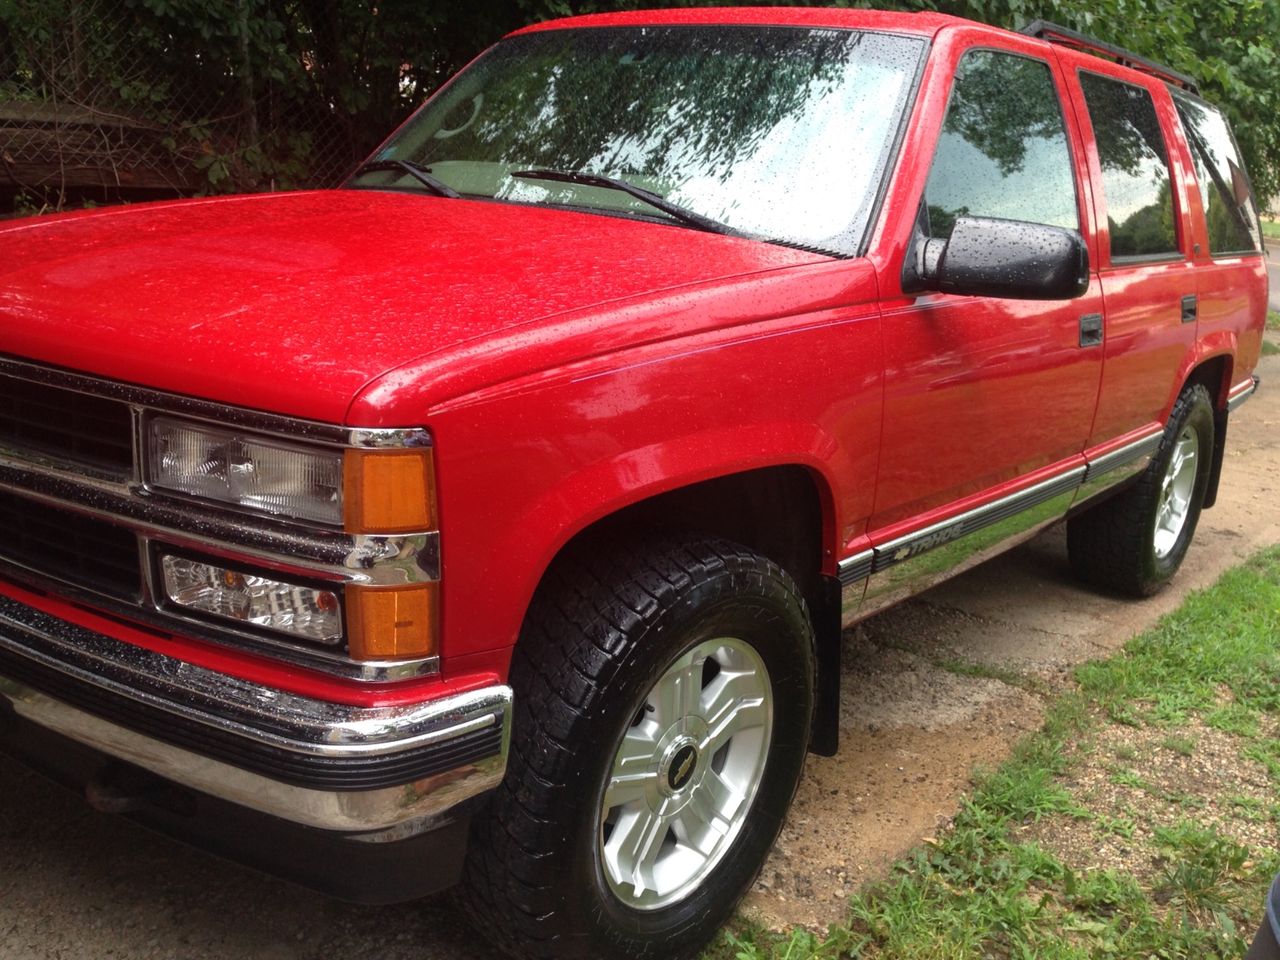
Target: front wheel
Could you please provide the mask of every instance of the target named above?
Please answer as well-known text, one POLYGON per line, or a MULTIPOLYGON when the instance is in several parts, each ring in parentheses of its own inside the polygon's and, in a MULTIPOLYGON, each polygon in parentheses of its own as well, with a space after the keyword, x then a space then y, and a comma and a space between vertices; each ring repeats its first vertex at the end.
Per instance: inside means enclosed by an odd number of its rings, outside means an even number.
POLYGON ((1068 553, 1073 569, 1083 579, 1095 585, 1134 596, 1148 596, 1167 583, 1181 565, 1196 529, 1209 479, 1214 443, 1214 410, 1206 387, 1194 383, 1183 390, 1172 410, 1161 443, 1140 479, 1129 488, 1068 521, 1068 553))
POLYGON ((508 776, 474 829, 463 889, 473 919, 510 954, 526 958, 683 957, 696 953, 722 924, 745 893, 774 841, 796 788, 807 749, 814 685, 813 637, 805 605, 792 579, 772 562, 737 545, 714 540, 664 540, 626 553, 579 550, 558 564, 535 599, 511 668, 517 703, 508 776))

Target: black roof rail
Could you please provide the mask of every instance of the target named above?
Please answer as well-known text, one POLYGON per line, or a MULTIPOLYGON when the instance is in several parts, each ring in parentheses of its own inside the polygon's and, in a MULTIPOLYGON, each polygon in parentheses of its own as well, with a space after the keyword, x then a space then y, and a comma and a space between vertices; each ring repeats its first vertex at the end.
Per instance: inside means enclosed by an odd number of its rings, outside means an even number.
POLYGON ((1154 76, 1179 86, 1195 94, 1199 94, 1198 84, 1194 79, 1171 68, 1114 45, 1094 39, 1071 29, 1038 18, 1022 29, 1020 33, 1087 52, 1109 56, 1120 64, 1154 76))

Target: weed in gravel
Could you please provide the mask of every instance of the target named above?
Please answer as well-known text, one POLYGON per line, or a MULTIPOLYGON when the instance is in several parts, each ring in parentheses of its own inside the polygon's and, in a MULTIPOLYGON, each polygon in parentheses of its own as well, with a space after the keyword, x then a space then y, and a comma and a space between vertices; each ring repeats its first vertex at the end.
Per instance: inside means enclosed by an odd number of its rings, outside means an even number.
POLYGON ((972 662, 950 658, 938 658, 930 661, 934 666, 960 676, 993 679, 1010 686, 1036 692, 1042 685, 1016 671, 992 665, 972 662))
POLYGON ((1157 827, 1154 832, 1155 843, 1161 850, 1162 873, 1153 891, 1156 902, 1181 904, 1200 914, 1218 912, 1229 903, 1243 878, 1245 864, 1250 861, 1249 850, 1213 831, 1191 822, 1184 821, 1171 828, 1157 827))
POLYGON ((1132 818, 1111 816, 1104 814, 1094 814, 1093 819, 1099 830, 1126 839, 1134 839, 1137 824, 1132 818))
POLYGON ((1245 738, 1253 738, 1259 734, 1259 713, 1237 703, 1230 703, 1205 713, 1204 720, 1206 725, 1245 738))
POLYGON ((1271 819, 1273 823, 1280 819, 1280 805, 1266 803, 1255 796, 1244 796, 1237 794, 1226 798, 1224 802, 1230 806, 1232 816, 1253 823, 1265 823, 1271 819))
POLYGON ((1253 743, 1244 749, 1243 755, 1262 764, 1273 781, 1280 782, 1280 740, 1265 739, 1253 743))
POLYGON ((1148 793, 1156 792, 1150 784, 1135 772, 1127 768, 1118 767, 1110 769, 1109 780, 1116 785, 1138 790, 1148 793))

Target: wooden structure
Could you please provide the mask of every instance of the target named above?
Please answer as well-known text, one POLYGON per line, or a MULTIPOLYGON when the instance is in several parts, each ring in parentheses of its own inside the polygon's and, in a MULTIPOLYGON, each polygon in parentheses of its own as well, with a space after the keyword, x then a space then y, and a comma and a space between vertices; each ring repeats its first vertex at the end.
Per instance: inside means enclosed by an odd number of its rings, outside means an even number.
POLYGON ((45 101, 0 101, 0 189, 67 190, 102 189, 112 191, 182 194, 199 189, 192 177, 192 169, 163 144, 170 131, 142 119, 88 108, 45 101))

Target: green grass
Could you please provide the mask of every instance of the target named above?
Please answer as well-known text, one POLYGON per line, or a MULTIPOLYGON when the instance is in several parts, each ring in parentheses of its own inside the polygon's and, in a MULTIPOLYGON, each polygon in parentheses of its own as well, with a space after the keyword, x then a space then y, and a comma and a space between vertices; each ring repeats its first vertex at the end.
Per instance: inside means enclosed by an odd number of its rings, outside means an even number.
MULTIPOLYGON (((1187 757, 1199 743, 1180 727, 1193 721, 1230 734, 1243 762, 1258 762, 1280 786, 1280 741, 1259 734, 1280 718, 1280 548, 1272 548, 1226 574, 1212 588, 1189 596, 1183 606, 1109 660, 1088 663, 1075 671, 1079 688, 1052 701, 1041 731, 1019 743, 1006 763, 980 777, 947 833, 898 862, 888 879, 850 898, 848 919, 821 938, 803 930, 779 935, 741 924, 707 952, 707 960, 801 960, 874 957, 878 960, 958 960, 981 957, 1081 960, 1094 957, 1240 957, 1260 920, 1267 887, 1280 862, 1274 849, 1247 849, 1211 822, 1196 820, 1208 798, 1195 794, 1159 791, 1145 778, 1105 755, 1077 748, 1106 731, 1154 734, 1161 748, 1187 757), (1108 777, 1160 797, 1175 813, 1173 825, 1148 825, 1127 805, 1122 816, 1093 811, 1072 791, 1067 774, 1087 762, 1110 764, 1108 777), (1134 870, 1074 868, 1036 839, 1038 830, 1076 822, 1134 848, 1134 870)), ((1272 802, 1237 795, 1213 799, 1244 822, 1275 822, 1280 813, 1272 802)), ((1131 748, 1115 747, 1116 761, 1137 759, 1131 748)))
POLYGON ((1196 746, 1196 742, 1194 738, 1183 736, 1169 736, 1163 740, 1161 746, 1166 749, 1185 757, 1190 757, 1194 755, 1196 746))
POLYGON ((1266 328, 1275 331, 1280 331, 1280 311, 1274 310, 1268 310, 1266 318, 1266 328))
POLYGON ((1262 232, 1266 237, 1280 239, 1280 221, 1275 221, 1263 219, 1261 222, 1262 232))

